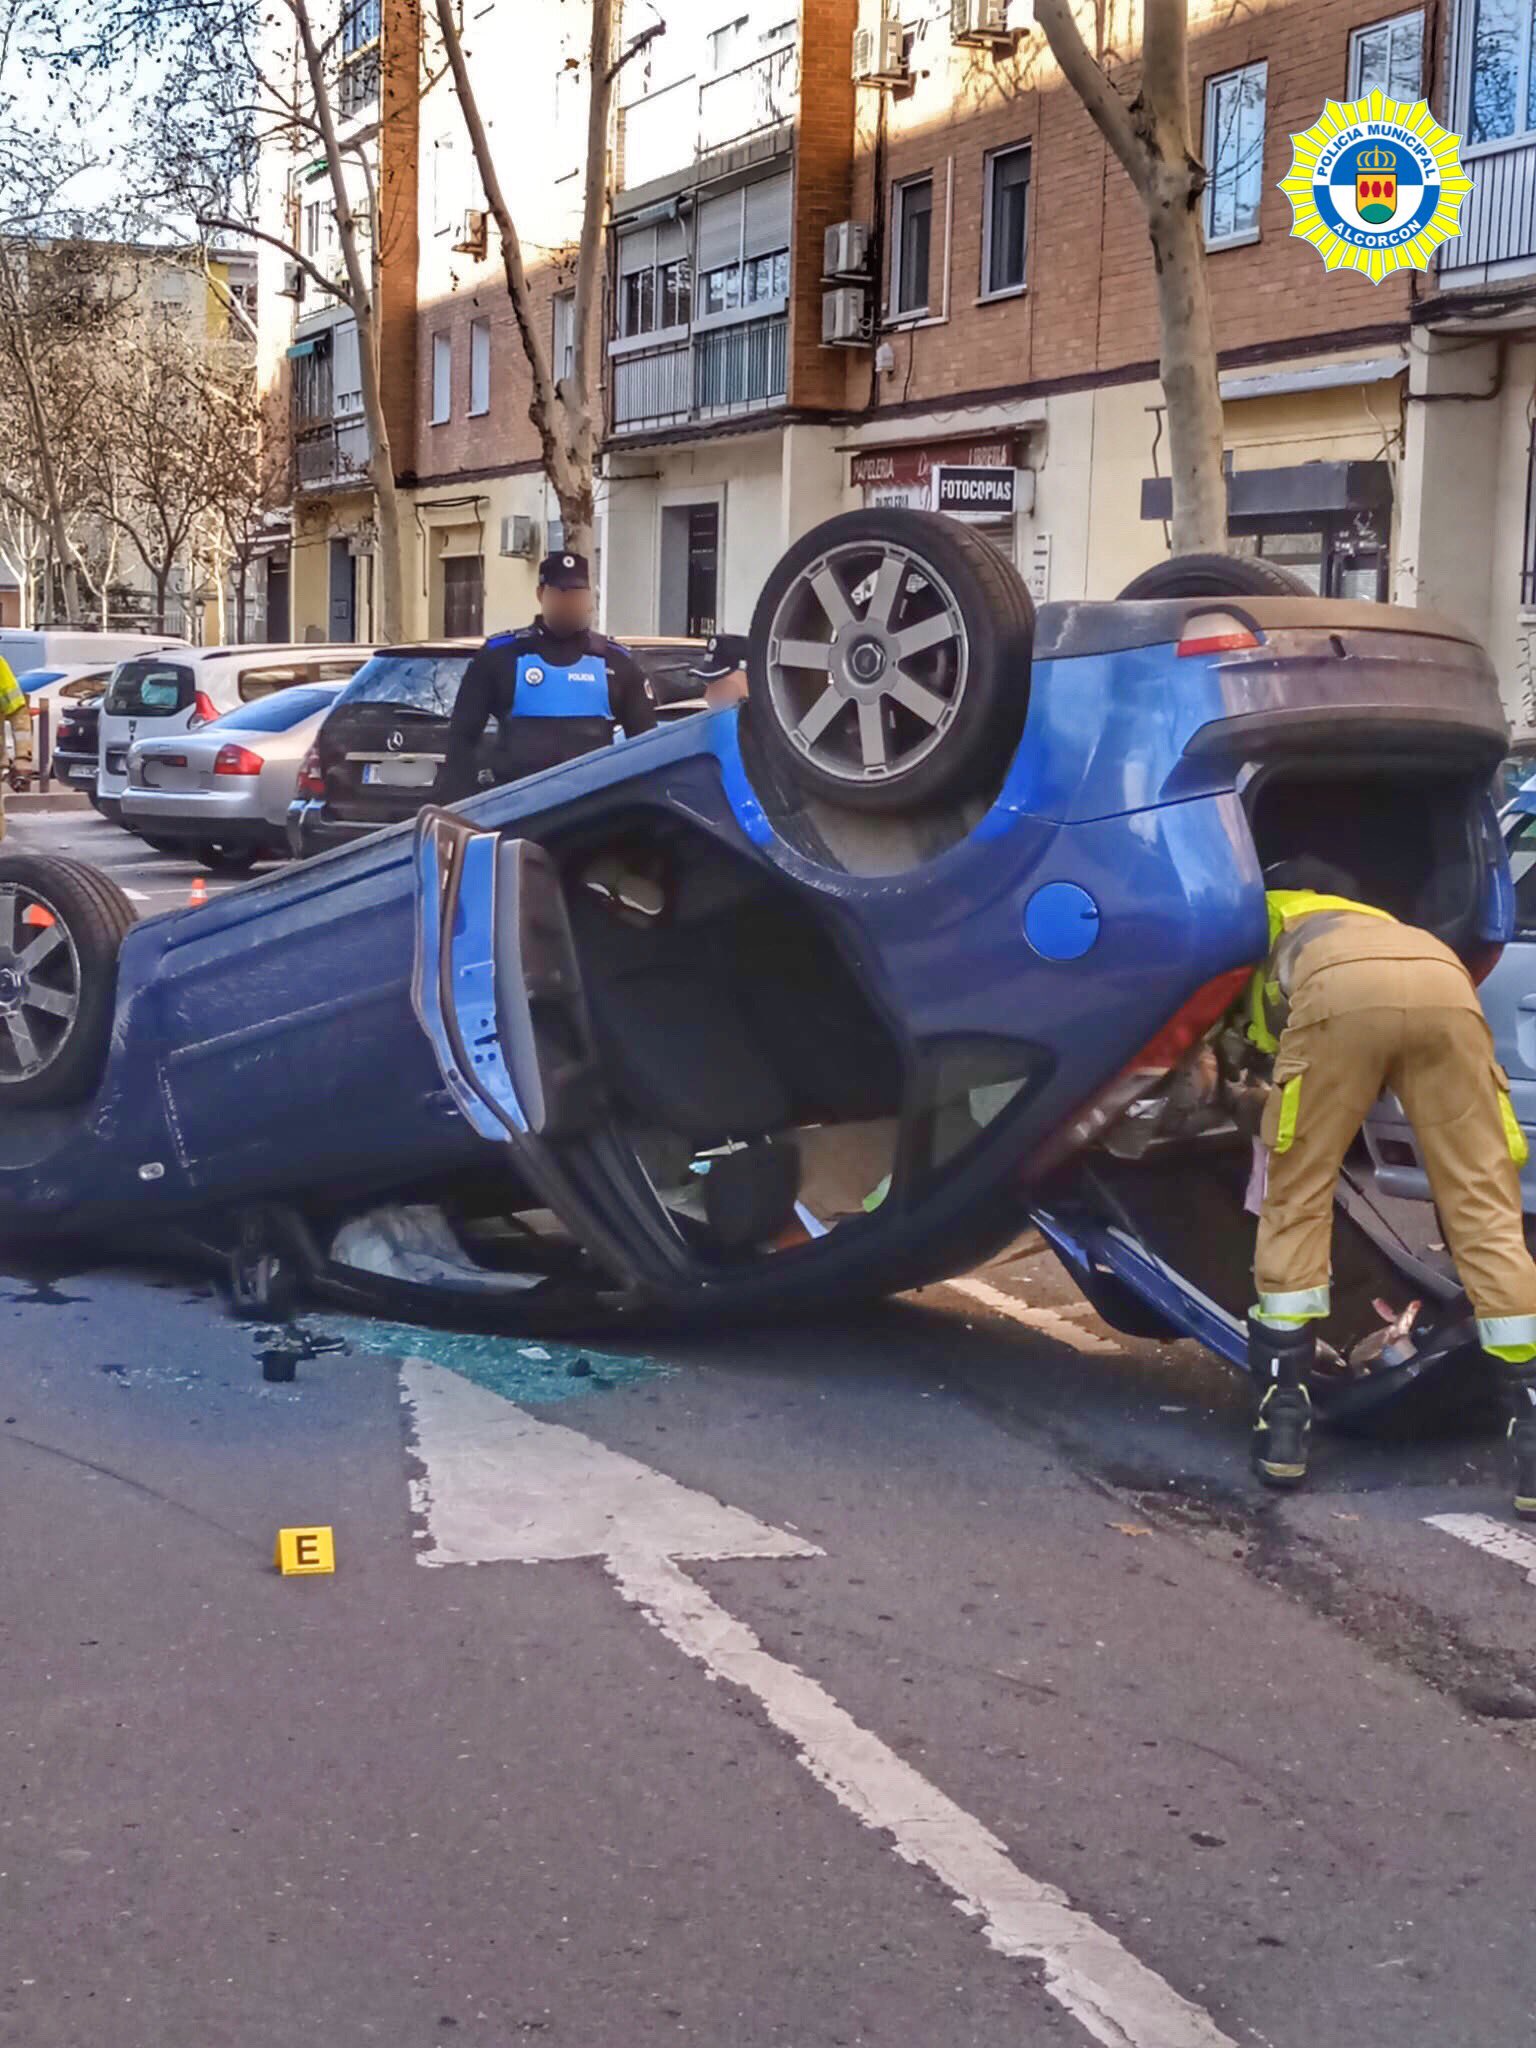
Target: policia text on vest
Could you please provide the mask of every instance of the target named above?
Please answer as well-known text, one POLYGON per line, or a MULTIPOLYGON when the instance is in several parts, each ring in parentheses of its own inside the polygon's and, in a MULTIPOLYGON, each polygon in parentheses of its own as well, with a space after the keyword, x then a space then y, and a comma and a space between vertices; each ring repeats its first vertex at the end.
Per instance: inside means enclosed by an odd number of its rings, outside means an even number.
POLYGON ((614 641, 592 631, 556 636, 538 619, 531 626, 490 637, 469 663, 450 718, 447 752, 437 791, 439 801, 451 802, 474 793, 481 786, 479 749, 488 722, 496 722, 492 781, 505 784, 611 744, 615 724, 629 737, 652 730, 657 722, 649 681, 632 655, 614 641))

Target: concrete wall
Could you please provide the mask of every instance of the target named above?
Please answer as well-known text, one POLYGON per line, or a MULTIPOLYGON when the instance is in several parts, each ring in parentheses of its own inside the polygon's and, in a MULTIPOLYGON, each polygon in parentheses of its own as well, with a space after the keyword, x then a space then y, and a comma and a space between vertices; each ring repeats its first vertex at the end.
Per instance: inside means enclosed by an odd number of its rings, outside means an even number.
POLYGON ((1536 614, 1520 603, 1520 572, 1530 440, 1530 393, 1536 385, 1536 341, 1528 337, 1418 336, 1413 349, 1399 512, 1402 535, 1394 591, 1399 600, 1441 610, 1479 636, 1495 663, 1512 723, 1527 732, 1536 727, 1536 614))

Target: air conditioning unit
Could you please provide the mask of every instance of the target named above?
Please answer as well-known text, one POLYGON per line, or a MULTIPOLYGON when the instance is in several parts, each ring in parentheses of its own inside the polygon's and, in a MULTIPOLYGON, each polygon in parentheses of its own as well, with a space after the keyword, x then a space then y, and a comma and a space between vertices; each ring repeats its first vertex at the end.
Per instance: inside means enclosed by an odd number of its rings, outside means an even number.
POLYGON ((855 286, 845 286, 822 293, 822 346, 855 347, 868 346, 872 337, 868 290, 855 286))
POLYGON ((538 550, 538 523, 530 515, 504 515, 501 521, 500 544, 500 555, 527 559, 533 558, 538 550))
POLYGON ((853 42, 853 75, 855 82, 880 85, 892 85, 905 82, 908 77, 904 51, 904 29, 899 19, 883 15, 878 26, 856 30, 853 42))
POLYGON ((951 34, 953 42, 960 45, 989 47, 1012 42, 1013 33, 1009 20, 1009 0, 951 0, 951 34))
POLYGON ((468 209, 464 215, 459 235, 452 246, 455 253, 462 253, 482 260, 486 254, 488 238, 488 212, 482 209, 468 209))
POLYGON ((870 231, 865 223, 853 221, 844 221, 828 227, 824 234, 823 276, 827 278, 860 278, 868 274, 870 231))
POLYGON ((302 268, 297 262, 287 262, 283 265, 282 280, 279 290, 279 295, 297 302, 302 300, 304 296, 306 277, 302 268))

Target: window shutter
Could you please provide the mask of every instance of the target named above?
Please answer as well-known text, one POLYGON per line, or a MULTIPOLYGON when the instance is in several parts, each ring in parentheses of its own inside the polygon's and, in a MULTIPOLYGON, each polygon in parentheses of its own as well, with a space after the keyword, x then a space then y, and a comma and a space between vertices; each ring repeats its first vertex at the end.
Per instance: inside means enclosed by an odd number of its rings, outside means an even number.
POLYGON ((744 195, 744 255, 749 258, 788 248, 790 239, 790 178, 784 176, 761 181, 746 188, 744 195))
POLYGON ((697 211, 696 269, 699 274, 739 261, 741 254, 742 220, 742 194, 738 192, 704 201, 697 211))
POLYGON ((653 227, 633 231, 620 237, 618 255, 620 276, 627 276, 653 267, 656 259, 656 231, 653 227))
POLYGON ((656 242, 656 260, 659 266, 681 258, 687 254, 685 227, 681 219, 660 223, 654 231, 656 242))

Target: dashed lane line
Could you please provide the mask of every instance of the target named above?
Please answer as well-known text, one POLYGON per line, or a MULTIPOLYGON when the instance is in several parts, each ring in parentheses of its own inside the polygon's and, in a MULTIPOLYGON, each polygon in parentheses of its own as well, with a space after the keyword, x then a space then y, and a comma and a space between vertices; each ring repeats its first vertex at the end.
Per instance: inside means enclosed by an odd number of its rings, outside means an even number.
POLYGON ((1472 1545, 1487 1554, 1522 1569, 1529 1584, 1536 1585, 1536 1539, 1487 1515, 1453 1513, 1426 1517, 1426 1524, 1472 1545))
POLYGON ((978 1304, 1049 1336, 1061 1343, 1083 1352, 1123 1356, 1122 1346, 1077 1327, 1068 1315, 1082 1311, 1063 1311, 1045 1307, 1034 1307, 988 1282, 972 1278, 957 1278, 944 1283, 950 1290, 964 1295, 978 1304))

